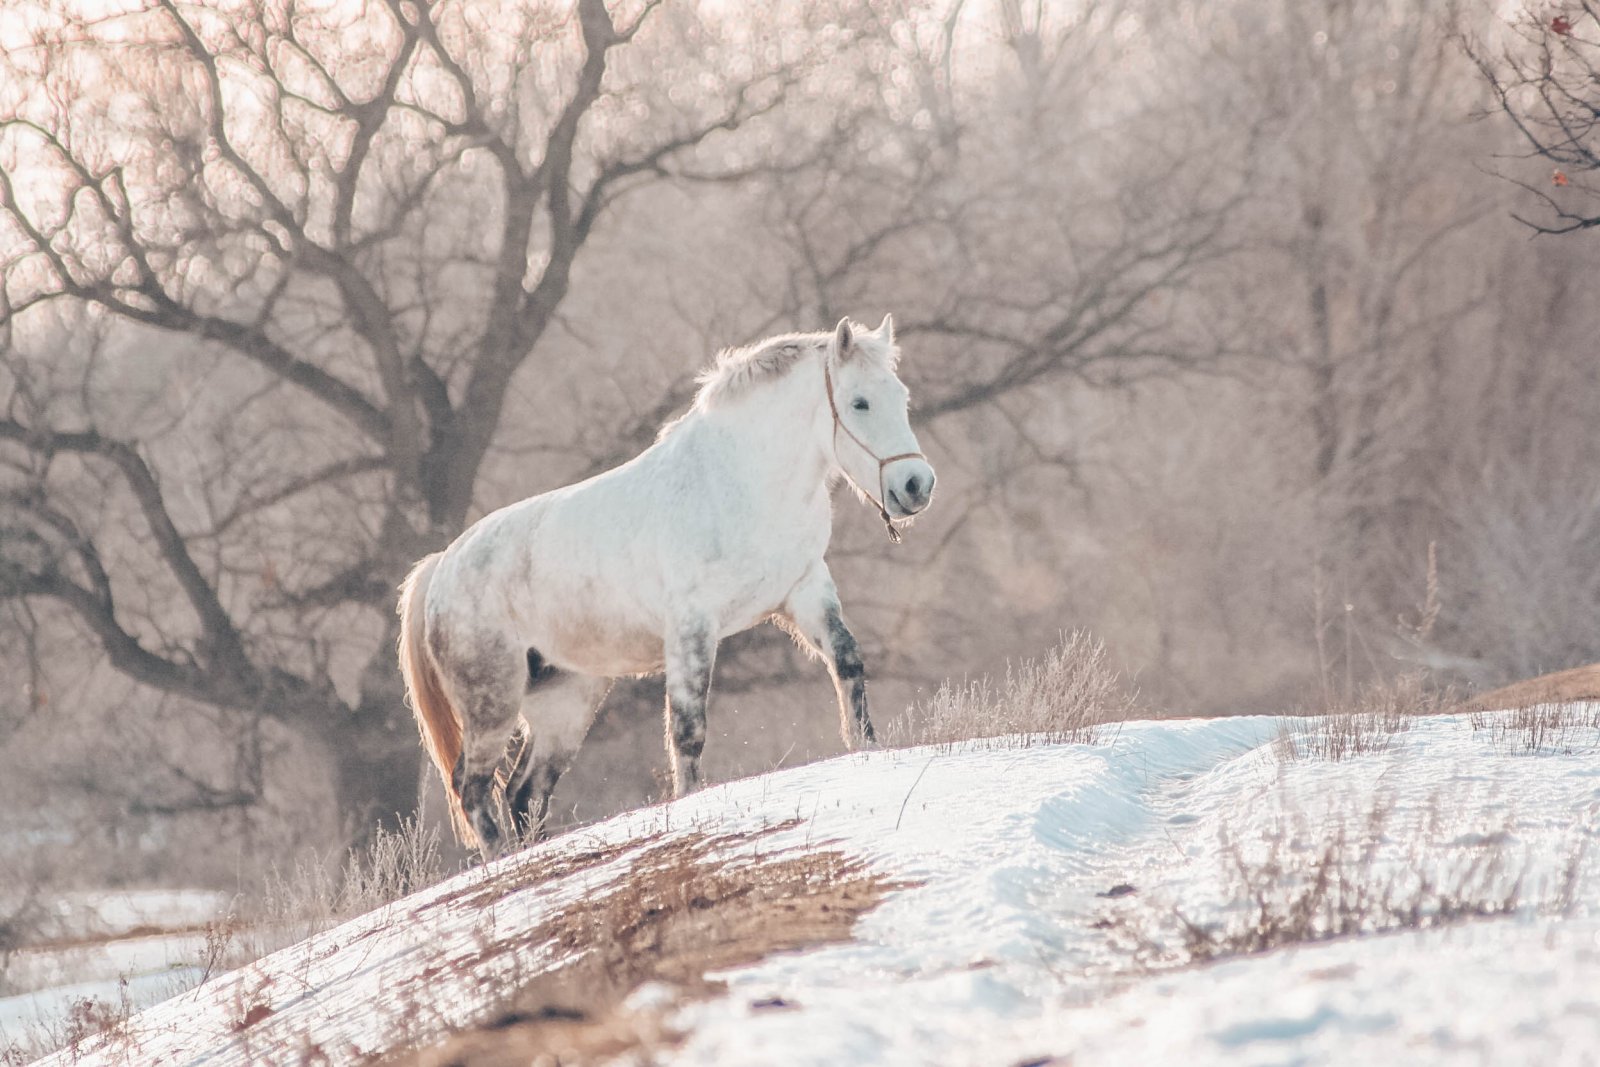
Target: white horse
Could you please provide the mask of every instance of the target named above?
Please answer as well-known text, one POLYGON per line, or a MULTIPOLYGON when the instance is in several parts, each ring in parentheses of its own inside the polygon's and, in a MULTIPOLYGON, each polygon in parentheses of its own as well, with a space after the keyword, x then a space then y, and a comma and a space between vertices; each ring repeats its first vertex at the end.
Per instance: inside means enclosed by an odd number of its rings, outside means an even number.
POLYGON ((873 332, 841 320, 833 333, 785 335, 717 356, 689 412, 664 428, 653 446, 632 460, 594 478, 509 505, 480 519, 442 552, 423 558, 401 586, 399 660, 425 745, 444 780, 459 835, 492 857, 509 818, 519 834, 542 830, 551 793, 585 736, 614 677, 666 671, 666 740, 676 796, 697 788, 712 670, 719 641, 768 619, 827 664, 837 690, 846 744, 872 742, 864 667, 824 557, 833 526, 829 490, 841 473, 879 511, 889 531, 930 505, 935 477, 908 423, 908 391, 895 374, 898 355, 890 316, 873 332), (510 773, 496 775, 509 754, 510 773))

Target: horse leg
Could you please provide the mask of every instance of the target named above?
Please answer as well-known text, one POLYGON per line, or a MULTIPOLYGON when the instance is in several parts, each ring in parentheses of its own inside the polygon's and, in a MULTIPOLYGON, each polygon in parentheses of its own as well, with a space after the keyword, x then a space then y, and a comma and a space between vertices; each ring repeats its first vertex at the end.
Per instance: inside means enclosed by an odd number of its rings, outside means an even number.
POLYGON ((508 803, 518 837, 523 840, 542 841, 548 837, 546 825, 551 796, 559 779, 570 759, 559 760, 552 756, 535 757, 530 750, 525 752, 523 762, 517 767, 508 783, 508 803))
POLYGON ((717 643, 714 633, 705 625, 678 626, 666 640, 666 746, 673 775, 674 797, 681 797, 697 789, 700 779, 699 762, 706 736, 706 712, 717 643))
POLYGON ((837 591, 826 564, 819 561, 794 590, 775 619, 807 650, 823 659, 834 683, 841 717, 841 734, 846 745, 853 749, 876 743, 876 735, 869 716, 865 669, 857 641, 845 623, 837 591))
POLYGON ((522 652, 497 640, 482 642, 463 652, 457 643, 435 653, 462 718, 462 750, 450 782, 460 801, 485 859, 493 859, 501 849, 505 820, 498 810, 504 802, 498 774, 517 726, 525 676, 522 652))
POLYGON ((507 782, 507 801, 519 836, 542 841, 547 835, 546 824, 550 799, 559 778, 570 765, 611 685, 611 680, 558 672, 542 677, 536 672, 530 672, 530 684, 522 703, 522 716, 529 734, 507 782))

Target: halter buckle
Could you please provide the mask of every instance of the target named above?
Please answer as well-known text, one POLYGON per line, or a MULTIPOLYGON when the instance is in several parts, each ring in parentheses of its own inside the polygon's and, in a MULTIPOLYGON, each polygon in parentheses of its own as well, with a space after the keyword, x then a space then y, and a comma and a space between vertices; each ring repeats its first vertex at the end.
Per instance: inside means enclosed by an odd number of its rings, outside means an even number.
POLYGON ((893 522, 886 509, 880 506, 880 516, 884 522, 887 534, 891 543, 898 545, 903 542, 903 537, 899 529, 894 526, 893 522))

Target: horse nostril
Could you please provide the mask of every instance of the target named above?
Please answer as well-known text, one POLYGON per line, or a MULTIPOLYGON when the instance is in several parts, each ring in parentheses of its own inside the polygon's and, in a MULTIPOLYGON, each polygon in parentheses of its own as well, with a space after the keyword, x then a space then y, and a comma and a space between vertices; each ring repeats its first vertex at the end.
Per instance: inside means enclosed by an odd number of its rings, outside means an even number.
POLYGON ((918 477, 914 475, 907 480, 905 487, 908 495, 914 499, 920 496, 921 483, 918 477))

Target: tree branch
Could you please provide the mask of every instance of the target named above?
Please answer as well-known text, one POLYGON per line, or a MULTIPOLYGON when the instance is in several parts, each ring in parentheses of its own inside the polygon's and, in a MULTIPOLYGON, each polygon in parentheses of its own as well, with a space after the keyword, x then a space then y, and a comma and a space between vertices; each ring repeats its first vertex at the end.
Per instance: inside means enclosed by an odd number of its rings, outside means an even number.
POLYGON ((154 473, 130 445, 104 437, 94 430, 65 433, 35 430, 10 419, 0 419, 0 440, 8 440, 27 446, 47 463, 55 454, 64 452, 96 456, 108 461, 117 469, 136 500, 154 538, 158 553, 195 611, 201 625, 207 659, 239 669, 248 669, 249 663, 239 632, 218 598, 214 588, 195 563, 184 537, 174 525, 154 473))

